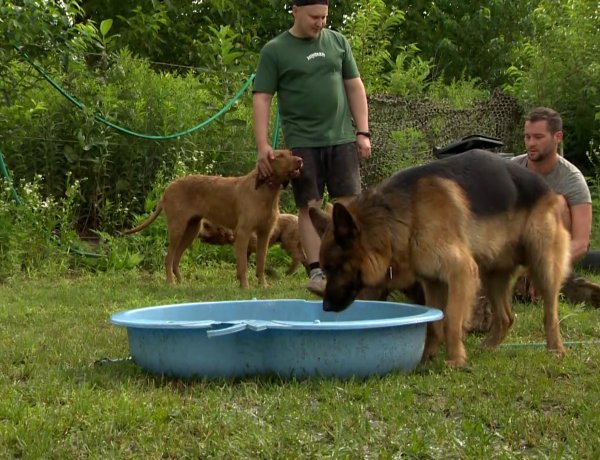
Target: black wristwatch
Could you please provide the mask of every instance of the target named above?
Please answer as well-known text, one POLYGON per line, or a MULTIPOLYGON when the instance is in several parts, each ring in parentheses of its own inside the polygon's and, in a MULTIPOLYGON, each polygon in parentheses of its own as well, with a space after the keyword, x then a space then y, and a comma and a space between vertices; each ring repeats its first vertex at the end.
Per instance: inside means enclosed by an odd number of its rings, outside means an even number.
POLYGON ((356 136, 362 135, 363 136, 369 138, 371 137, 371 133, 367 131, 357 131, 356 134, 356 136))

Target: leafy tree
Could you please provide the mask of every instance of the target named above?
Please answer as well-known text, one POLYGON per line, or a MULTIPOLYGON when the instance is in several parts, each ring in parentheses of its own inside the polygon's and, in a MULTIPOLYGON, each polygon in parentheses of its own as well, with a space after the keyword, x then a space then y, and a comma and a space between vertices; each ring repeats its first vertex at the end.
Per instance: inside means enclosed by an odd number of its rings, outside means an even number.
POLYGON ((357 64, 361 72, 361 76, 368 92, 384 92, 388 84, 389 78, 388 74, 394 66, 394 57, 398 52, 398 46, 392 45, 393 38, 400 30, 404 22, 404 16, 403 12, 394 7, 388 7, 383 0, 362 0, 355 3, 353 11, 347 15, 341 30, 349 38, 357 64))
POLYGON ((499 86, 503 81, 503 71, 510 63, 510 51, 514 43, 522 40, 531 34, 531 12, 538 0, 490 0, 483 2, 476 0, 401 0, 394 2, 404 13, 406 19, 400 33, 396 38, 396 43, 401 45, 414 44, 421 50, 421 56, 425 61, 432 59, 434 66, 434 77, 442 76, 447 82, 464 77, 477 78, 491 88, 499 86))
POLYGON ((43 59, 49 55, 51 60, 75 51, 80 51, 83 43, 89 40, 91 31, 86 23, 80 22, 74 27, 74 23, 83 12, 76 1, 36 0, 22 0, 0 2, 0 86, 5 104, 10 104, 16 92, 20 91, 22 87, 33 83, 23 73, 23 68, 13 62, 18 56, 17 49, 23 50, 32 58, 43 59))
POLYGON ((74 36, 79 34, 81 30, 72 26, 77 17, 83 13, 77 1, 27 0, 21 1, 5 1, 0 4, 0 50, 3 54, 0 62, 6 63, 6 53, 10 51, 13 46, 27 46, 31 55, 42 55, 50 49, 63 49, 74 36))
MULTIPOLYGON (((81 180, 82 199, 86 200, 87 223, 103 223, 121 203, 132 204, 132 197, 142 199, 161 169, 172 172, 181 160, 191 170, 234 175, 254 163, 255 152, 252 144, 250 98, 246 94, 224 117, 200 133, 167 143, 124 138, 94 120, 95 113, 139 132, 155 134, 176 132, 190 127, 212 115, 228 101, 255 68, 258 52, 267 41, 291 26, 290 0, 261 0, 242 4, 233 0, 205 0, 198 2, 175 0, 129 2, 120 0, 4 0, 0 5, 0 139, 15 178, 30 179, 39 172, 44 193, 60 197, 68 188, 66 173, 70 171, 74 180, 81 180), (13 46, 20 46, 63 86, 85 104, 86 112, 77 109, 39 77, 13 46)), ((499 84, 528 105, 549 104, 564 113, 568 152, 584 153, 591 139, 598 141, 600 117, 598 50, 598 5, 588 0, 490 0, 485 2, 446 0, 339 0, 330 2, 329 26, 348 35, 369 94, 380 92, 396 93, 416 102, 423 98, 450 101, 453 107, 469 107, 499 84)), ((421 133, 409 131, 394 139, 404 145, 421 142, 421 133)))
POLYGON ((532 15, 534 33, 532 37, 515 45, 512 55, 515 63, 507 69, 508 83, 504 86, 505 90, 515 95, 528 107, 543 105, 549 106, 559 111, 563 117, 565 128, 565 154, 571 157, 583 167, 588 166, 584 153, 590 149, 590 142, 600 142, 600 65, 598 59, 600 55, 600 3, 583 0, 566 0, 559 2, 552 0, 542 0, 532 15))
MULTIPOLYGON (((118 45, 119 49, 126 46, 136 55, 146 57, 152 61, 187 66, 202 67, 215 71, 212 50, 205 46, 218 30, 227 29, 237 36, 235 51, 241 53, 257 53, 268 40, 290 27, 292 20, 289 11, 291 7, 291 0, 260 0, 241 4, 235 0, 211 0, 199 2, 180 0, 140 2, 134 3, 118 0, 82 0, 81 4, 86 13, 85 19, 97 23, 109 18, 114 20, 113 33, 119 36, 118 45)), ((330 13, 329 22, 336 28, 342 25, 345 15, 352 12, 354 2, 347 0, 330 1, 330 13)), ((254 67, 255 59, 250 58, 245 62, 249 71, 254 67)))

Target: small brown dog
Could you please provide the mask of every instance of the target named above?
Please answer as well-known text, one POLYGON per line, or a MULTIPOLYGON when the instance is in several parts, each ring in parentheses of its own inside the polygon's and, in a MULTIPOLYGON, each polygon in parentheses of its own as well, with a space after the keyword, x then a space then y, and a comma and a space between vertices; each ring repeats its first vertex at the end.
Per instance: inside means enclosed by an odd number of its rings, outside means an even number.
POLYGON ((198 235, 202 219, 206 218, 218 225, 235 229, 236 238, 234 244, 238 279, 242 288, 248 288, 247 269, 247 254, 250 237, 254 232, 257 236, 256 251, 257 255, 256 272, 259 284, 267 286, 264 273, 268 240, 279 212, 279 201, 280 189, 286 186, 291 179, 299 176, 302 165, 302 159, 293 155, 290 150, 274 150, 274 158, 271 162, 272 173, 269 178, 260 178, 256 168, 246 175, 239 177, 229 177, 193 175, 180 178, 171 183, 165 190, 154 212, 146 221, 134 228, 123 232, 127 234, 137 233, 147 227, 164 211, 166 217, 169 242, 165 263, 167 282, 181 281, 179 265, 183 253, 194 241, 198 235))
MULTIPOLYGON (((307 268, 306 259, 300 240, 298 224, 298 217, 293 214, 287 214, 283 213, 278 215, 277 219, 269 240, 269 247, 279 243, 282 249, 291 257, 292 261, 286 273, 289 275, 293 274, 301 263, 307 268)), ((235 240, 235 235, 233 230, 220 226, 214 224, 206 219, 202 219, 199 237, 203 242, 216 245, 233 245, 235 240)), ((255 234, 252 234, 248 247, 248 256, 256 252, 257 246, 257 239, 255 234)))

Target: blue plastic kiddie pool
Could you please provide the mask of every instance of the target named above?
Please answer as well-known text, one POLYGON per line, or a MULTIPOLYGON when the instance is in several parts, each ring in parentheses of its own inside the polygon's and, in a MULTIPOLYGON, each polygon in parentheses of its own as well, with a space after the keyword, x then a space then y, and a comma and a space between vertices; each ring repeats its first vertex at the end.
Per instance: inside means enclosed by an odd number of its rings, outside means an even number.
POLYGON ((322 311, 322 301, 290 300, 251 300, 241 301, 203 302, 150 307, 119 312, 110 317, 111 323, 127 328, 130 353, 134 362, 149 373, 176 377, 225 378, 269 374, 277 375, 283 378, 334 377, 344 378, 382 375, 395 370, 410 372, 418 365, 424 348, 427 323, 442 319, 443 315, 439 310, 421 306, 382 301, 355 301, 348 309, 339 313, 322 311))

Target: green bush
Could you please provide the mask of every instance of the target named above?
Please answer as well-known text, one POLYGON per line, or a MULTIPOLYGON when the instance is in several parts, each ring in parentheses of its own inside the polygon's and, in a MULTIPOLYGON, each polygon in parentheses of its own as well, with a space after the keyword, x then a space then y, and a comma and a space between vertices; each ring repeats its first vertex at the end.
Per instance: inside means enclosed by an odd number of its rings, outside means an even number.
POLYGON ((20 201, 14 199, 12 186, 6 181, 2 181, 3 187, 0 197, 0 281, 19 273, 66 273, 70 268, 70 253, 74 248, 73 243, 79 239, 74 230, 74 221, 80 199, 78 181, 71 181, 67 189, 64 198, 57 200, 42 193, 41 177, 37 175, 32 183, 24 183, 15 188, 20 201))
MULTIPOLYGON (((77 222, 79 228, 101 228, 112 230, 123 222, 114 222, 108 210, 127 207, 133 213, 141 211, 139 201, 153 187, 159 168, 174 169, 177 161, 185 162, 188 171, 210 174, 237 174, 254 166, 255 156, 250 121, 249 95, 244 95, 222 118, 191 134, 170 140, 149 140, 125 135, 98 121, 93 115, 97 114, 118 125, 141 134, 166 135, 181 132, 198 125, 212 116, 233 96, 233 92, 218 95, 208 89, 218 78, 213 75, 207 77, 208 82, 199 80, 197 75, 189 74, 181 76, 153 71, 147 62, 135 58, 123 51, 104 69, 91 74, 82 65, 72 64, 68 74, 62 74, 55 69, 50 73, 57 74, 65 89, 86 105, 86 111, 79 110, 49 85, 40 82, 18 96, 10 107, 0 107, 0 131, 7 133, 3 144, 7 162, 14 177, 31 182, 36 175, 41 176, 41 192, 48 196, 64 196, 68 175, 79 181, 84 199, 77 222)), ((239 74, 236 79, 239 89, 248 76, 239 74)))
POLYGON ((585 152, 591 139, 600 142, 600 66, 597 61, 600 50, 600 30, 597 25, 600 12, 600 4, 586 0, 571 0, 558 2, 550 0, 543 0, 532 16, 536 34, 532 39, 516 44, 513 53, 513 65, 507 69, 508 82, 504 89, 518 98, 526 108, 543 105, 551 107, 560 112, 563 118, 565 137, 565 155, 583 169, 588 166, 585 160, 585 152))

